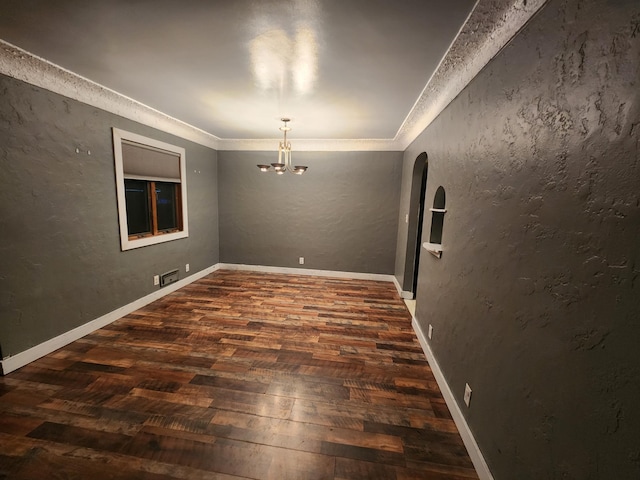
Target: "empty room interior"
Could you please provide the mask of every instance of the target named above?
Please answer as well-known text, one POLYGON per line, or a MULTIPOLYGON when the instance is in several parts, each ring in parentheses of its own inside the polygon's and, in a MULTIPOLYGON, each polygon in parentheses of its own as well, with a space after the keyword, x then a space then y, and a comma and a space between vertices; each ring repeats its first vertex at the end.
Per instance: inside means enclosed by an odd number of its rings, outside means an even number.
POLYGON ((158 1, 4 0, 0 6, 0 360, 0 479, 239 479, 628 480, 640 478, 640 320, 640 3, 636 0, 266 0, 158 1))

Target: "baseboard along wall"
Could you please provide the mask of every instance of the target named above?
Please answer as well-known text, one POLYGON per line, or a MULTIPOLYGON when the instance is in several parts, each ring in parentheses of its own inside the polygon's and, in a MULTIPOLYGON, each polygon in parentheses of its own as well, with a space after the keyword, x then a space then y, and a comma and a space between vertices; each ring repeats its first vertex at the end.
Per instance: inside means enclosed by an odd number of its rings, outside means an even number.
POLYGON ((429 364, 458 430, 475 468, 480 480, 495 480, 492 475, 481 451, 466 420, 440 367, 427 340, 427 337, 423 331, 419 323, 414 316, 412 320, 412 326, 429 364))
POLYGON ((123 306, 89 322, 19 353, 5 358, 0 363, 3 376, 26 365, 75 341, 156 300, 183 287, 219 269, 218 265, 214 265, 151 293, 135 301, 123 306))

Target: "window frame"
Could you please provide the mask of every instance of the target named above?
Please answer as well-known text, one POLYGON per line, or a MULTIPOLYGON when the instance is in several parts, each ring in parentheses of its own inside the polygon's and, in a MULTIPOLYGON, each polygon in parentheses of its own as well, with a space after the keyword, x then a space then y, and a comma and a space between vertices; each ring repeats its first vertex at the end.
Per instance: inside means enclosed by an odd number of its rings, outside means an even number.
MULTIPOLYGON (((113 136, 117 200, 121 250, 124 251, 188 237, 188 221, 186 171, 186 152, 184 148, 173 145, 113 127, 113 136), (122 148, 123 143, 133 143, 152 149, 164 151, 179 157, 180 181, 177 185, 176 200, 176 211, 179 230, 167 232, 157 230, 152 227, 150 234, 128 235, 124 166, 122 148)), ((153 196, 155 191, 155 182, 163 180, 150 177, 140 179, 150 183, 150 195, 153 196)), ((157 219, 152 219, 152 225, 157 223, 157 219)), ((157 215, 154 211, 151 215, 157 215)))

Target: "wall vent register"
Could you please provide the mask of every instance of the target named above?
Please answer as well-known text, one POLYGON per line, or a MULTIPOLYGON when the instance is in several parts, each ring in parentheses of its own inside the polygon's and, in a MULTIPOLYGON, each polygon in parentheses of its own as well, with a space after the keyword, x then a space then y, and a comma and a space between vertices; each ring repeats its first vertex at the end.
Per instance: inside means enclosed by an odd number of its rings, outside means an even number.
POLYGON ((177 269, 165 273, 160 276, 160 286, 163 287, 179 280, 179 270, 177 269))

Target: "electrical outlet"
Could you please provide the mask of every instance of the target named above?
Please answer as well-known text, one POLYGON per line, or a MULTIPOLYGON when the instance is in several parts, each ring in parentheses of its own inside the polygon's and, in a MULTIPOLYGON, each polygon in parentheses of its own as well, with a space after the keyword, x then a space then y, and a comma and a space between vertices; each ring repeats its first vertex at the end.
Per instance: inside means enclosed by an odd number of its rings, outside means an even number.
POLYGON ((190 268, 190 264, 189 266, 188 262, 185 266, 185 271, 188 272, 189 272, 190 268))
POLYGON ((429 324, 428 331, 428 338, 431 339, 432 339, 433 333, 433 328, 431 324, 429 324))
POLYGON ((155 287, 156 286, 160 284, 160 280, 159 275, 154 275, 153 279, 153 283, 155 287))
POLYGON ((464 402, 468 408, 469 406, 470 408, 470 403, 472 392, 472 390, 468 383, 465 384, 464 398, 464 402))
POLYGON ((305 261, 304 258, 305 257, 299 257, 299 264, 302 265, 303 265, 305 261))
POLYGON ((405 223, 409 223, 409 214, 406 214, 405 217, 405 223))

